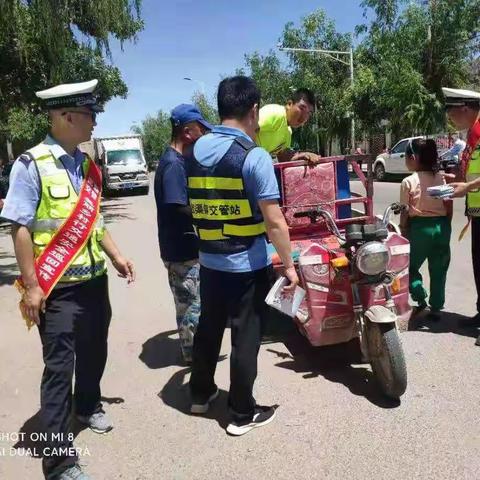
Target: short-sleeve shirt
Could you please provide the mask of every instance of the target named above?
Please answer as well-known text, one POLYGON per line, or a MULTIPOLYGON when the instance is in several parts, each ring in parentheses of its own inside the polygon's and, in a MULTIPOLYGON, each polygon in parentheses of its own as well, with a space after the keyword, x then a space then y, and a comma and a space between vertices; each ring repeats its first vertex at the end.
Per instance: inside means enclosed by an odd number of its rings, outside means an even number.
POLYGON ((186 212, 181 211, 179 207, 189 206, 187 191, 187 181, 183 156, 173 148, 167 147, 160 160, 155 174, 154 188, 157 207, 157 215, 158 235, 161 257, 164 261, 173 262, 182 262, 198 259, 198 241, 193 228, 191 215, 186 212))
POLYGON ((444 178, 438 173, 434 174, 424 171, 414 173, 406 178, 402 181, 400 198, 400 202, 409 206, 409 217, 430 217, 447 216, 447 211, 445 201, 441 199, 436 199, 428 195, 427 190, 428 187, 443 185, 445 182, 444 178))
MULTIPOLYGON (((278 185, 270 155, 262 148, 257 147, 251 150, 246 157, 242 171, 246 195, 252 205, 254 214, 261 214, 258 202, 262 200, 276 200, 280 199, 278 185)), ((271 264, 267 243, 265 236, 256 238, 248 250, 232 254, 215 254, 200 252, 199 259, 201 265, 210 269, 231 272, 250 272, 264 268, 271 264)), ((218 163, 229 149, 236 137, 241 136, 251 140, 245 133, 238 129, 222 126, 216 126, 210 133, 202 137, 195 143, 194 150, 195 159, 203 166, 210 167, 218 163)))
POLYGON ((291 148, 292 130, 288 124, 286 110, 285 106, 274 104, 270 104, 262 107, 259 112, 259 125, 260 129, 257 135, 256 143, 263 148, 268 151, 271 155, 275 155, 282 151, 291 148))
MULTIPOLYGON (((27 155, 21 155, 14 163, 10 173, 9 188, 7 196, 2 210, 0 216, 6 220, 20 225, 29 227, 34 220, 40 199, 41 193, 40 180, 37 168, 33 160, 27 155)), ((52 136, 48 135, 43 143, 57 160, 61 161, 69 176, 75 191, 79 194, 83 180, 83 163, 86 155, 77 148, 72 156, 67 153, 63 148, 52 136)))

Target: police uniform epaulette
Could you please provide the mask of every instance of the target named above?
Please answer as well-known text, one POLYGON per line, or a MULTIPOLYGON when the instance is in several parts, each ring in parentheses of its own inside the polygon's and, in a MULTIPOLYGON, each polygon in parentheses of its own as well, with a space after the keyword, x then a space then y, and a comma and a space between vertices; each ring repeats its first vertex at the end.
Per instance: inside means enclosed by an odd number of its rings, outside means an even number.
POLYGON ((28 152, 25 152, 23 153, 17 157, 17 161, 20 160, 27 164, 34 160, 33 156, 28 152))

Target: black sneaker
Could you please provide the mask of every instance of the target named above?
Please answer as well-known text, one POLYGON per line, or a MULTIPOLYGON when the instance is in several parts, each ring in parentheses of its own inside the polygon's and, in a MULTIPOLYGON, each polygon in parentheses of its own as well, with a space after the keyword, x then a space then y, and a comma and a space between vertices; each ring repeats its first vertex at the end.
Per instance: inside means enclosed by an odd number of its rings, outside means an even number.
POLYGON ((204 414, 208 412, 211 403, 218 397, 219 393, 218 387, 213 394, 204 402, 203 403, 193 402, 189 411, 193 414, 204 414))
POLYGON ((459 321, 458 324, 461 327, 480 327, 480 313, 479 313, 473 317, 469 318, 466 318, 459 321))
POLYGON ((411 318, 413 318, 420 315, 426 310, 427 306, 427 305, 425 302, 414 307, 412 310, 411 318))
POLYGON ((259 427, 269 424, 275 417, 276 411, 275 407, 263 406, 258 406, 258 404, 255 408, 255 412, 252 420, 244 422, 238 423, 233 421, 228 425, 226 430, 228 434, 235 436, 239 436, 243 435, 247 433, 253 429, 259 427))
POLYGON ((480 336, 479 336, 476 341, 475 344, 476 346, 480 346, 480 336))

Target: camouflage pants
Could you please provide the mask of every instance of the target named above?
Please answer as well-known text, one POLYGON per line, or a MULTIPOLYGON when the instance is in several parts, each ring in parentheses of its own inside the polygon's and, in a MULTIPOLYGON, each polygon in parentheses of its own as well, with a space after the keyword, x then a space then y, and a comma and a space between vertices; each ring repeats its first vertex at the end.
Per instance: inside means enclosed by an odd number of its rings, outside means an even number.
POLYGON ((183 354, 191 355, 193 344, 193 339, 198 323, 200 313, 199 264, 197 260, 183 262, 164 262, 168 272, 169 283, 174 298, 176 310, 176 320, 183 354))

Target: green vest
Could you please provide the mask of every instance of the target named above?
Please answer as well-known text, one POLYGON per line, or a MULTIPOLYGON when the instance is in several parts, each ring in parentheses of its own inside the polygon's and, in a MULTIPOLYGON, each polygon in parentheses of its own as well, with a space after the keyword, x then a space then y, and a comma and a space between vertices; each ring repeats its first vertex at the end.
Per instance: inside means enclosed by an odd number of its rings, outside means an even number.
MULTIPOLYGON (((467 178, 467 182, 470 182, 480 177, 480 144, 472 153, 471 158, 469 162, 466 176, 467 178)), ((467 215, 474 217, 480 217, 480 189, 472 191, 467 194, 467 215)))
MULTIPOLYGON (((69 175, 62 163, 54 157, 47 145, 42 143, 25 152, 35 163, 39 175, 41 187, 40 199, 34 220, 29 228, 32 235, 34 247, 34 255, 36 259, 42 253, 56 232, 72 212, 78 200, 78 196, 71 182, 69 175)), ((106 271, 106 258, 100 243, 104 234, 104 226, 103 217, 99 215, 90 238, 85 246, 78 253, 60 280, 60 282, 82 282, 103 275, 106 271)), ((84 174, 86 171, 88 159, 85 159, 83 166, 84 174)))

